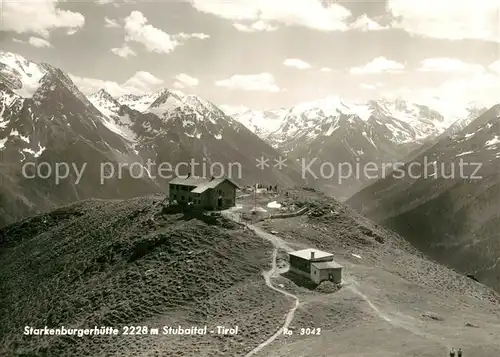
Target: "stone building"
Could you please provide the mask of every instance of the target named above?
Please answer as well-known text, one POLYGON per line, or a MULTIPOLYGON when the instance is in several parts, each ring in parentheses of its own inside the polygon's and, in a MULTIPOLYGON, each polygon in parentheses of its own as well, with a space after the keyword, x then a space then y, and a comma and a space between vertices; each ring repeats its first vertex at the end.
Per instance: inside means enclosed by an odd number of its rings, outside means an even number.
POLYGON ((329 280, 338 283, 342 283, 342 271, 343 267, 333 260, 333 254, 310 248, 302 250, 291 252, 289 254, 290 271, 292 272, 308 278, 317 284, 321 283, 322 281, 329 280))
POLYGON ((169 197, 170 201, 176 201, 181 204, 190 205, 196 208, 212 210, 217 210, 226 209, 235 205, 236 197, 236 190, 239 189, 238 185, 228 178, 207 178, 188 175, 186 176, 179 176, 169 182, 169 197))

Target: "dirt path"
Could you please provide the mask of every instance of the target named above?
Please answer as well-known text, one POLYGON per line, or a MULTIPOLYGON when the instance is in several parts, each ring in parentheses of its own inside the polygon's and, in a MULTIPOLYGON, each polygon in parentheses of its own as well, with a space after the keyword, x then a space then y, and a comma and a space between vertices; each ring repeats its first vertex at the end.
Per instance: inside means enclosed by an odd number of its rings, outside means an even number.
POLYGON ((415 327, 411 321, 404 321, 399 313, 399 317, 395 316, 390 317, 389 314, 385 313, 370 300, 368 296, 367 296, 357 288, 357 282, 352 279, 348 279, 349 285, 345 287, 355 294, 363 299, 370 307, 375 313, 377 317, 389 323, 395 327, 398 327, 406 330, 414 334, 429 340, 431 340, 443 346, 446 351, 451 347, 446 342, 444 338, 441 339, 434 335, 426 333, 415 327))
MULTIPOLYGON (((260 237, 272 243, 275 248, 273 252, 272 262, 272 266, 270 270, 263 273, 264 278, 267 286, 272 289, 286 296, 293 298, 295 302, 294 306, 289 310, 284 323, 278 331, 243 357, 249 357, 255 354, 271 343, 282 334, 284 329, 288 328, 300 303, 297 296, 276 287, 272 284, 271 279, 278 270, 276 261, 278 250, 281 249, 289 252, 295 250, 285 240, 275 235, 271 234, 252 224, 246 226, 251 229, 260 237)), ((374 304, 365 294, 358 289, 358 283, 351 277, 346 277, 345 281, 346 285, 345 287, 365 301, 375 313, 377 317, 387 322, 395 327, 402 328, 414 334, 433 341, 441 345, 447 350, 449 347, 445 340, 424 332, 414 326, 409 322, 395 316, 391 317, 374 304)), ((230 209, 222 212, 223 215, 232 220, 241 223, 239 214, 230 209)))
POLYGON ((285 321, 278 331, 277 331, 271 336, 266 340, 260 344, 255 348, 246 354, 245 357, 249 357, 254 355, 271 343, 277 338, 282 335, 284 330, 288 328, 294 317, 296 309, 297 309, 300 303, 298 298, 295 295, 288 292, 280 289, 276 287, 272 284, 271 279, 277 270, 276 261, 278 250, 276 247, 273 252, 272 265, 272 269, 263 273, 266 285, 270 288, 286 296, 293 298, 295 301, 294 305, 289 311, 286 316, 285 321))
MULTIPOLYGON (((281 249, 288 252, 294 250, 282 239, 272 234, 266 232, 258 227, 251 225, 246 226, 251 229, 260 237, 272 243, 275 248, 273 252, 271 269, 263 273, 266 285, 270 288, 288 297, 292 298, 295 302, 293 307, 289 311, 283 324, 278 331, 245 355, 245 357, 249 357, 254 355, 271 343, 282 334, 284 330, 288 328, 294 317, 296 309, 297 309, 300 303, 296 295, 292 294, 273 285, 271 279, 277 271, 277 258, 278 250, 281 249)), ((232 220, 239 222, 239 215, 229 210, 221 212, 223 215, 232 220)))
POLYGON ((295 250, 284 240, 278 236, 268 233, 259 227, 252 225, 247 226, 251 229, 260 237, 267 240, 272 243, 275 247, 276 248, 281 249, 287 252, 290 252, 295 250))

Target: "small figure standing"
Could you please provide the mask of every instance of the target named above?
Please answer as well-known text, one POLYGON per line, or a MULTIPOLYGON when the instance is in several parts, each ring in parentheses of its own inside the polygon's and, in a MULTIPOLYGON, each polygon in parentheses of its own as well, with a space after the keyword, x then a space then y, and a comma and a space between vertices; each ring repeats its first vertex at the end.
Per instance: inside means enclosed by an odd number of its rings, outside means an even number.
POLYGON ((455 355, 456 353, 454 348, 453 347, 450 351, 449 357, 450 356, 451 357, 455 357, 455 355))
POLYGON ((460 347, 457 352, 457 357, 462 357, 462 350, 460 347))

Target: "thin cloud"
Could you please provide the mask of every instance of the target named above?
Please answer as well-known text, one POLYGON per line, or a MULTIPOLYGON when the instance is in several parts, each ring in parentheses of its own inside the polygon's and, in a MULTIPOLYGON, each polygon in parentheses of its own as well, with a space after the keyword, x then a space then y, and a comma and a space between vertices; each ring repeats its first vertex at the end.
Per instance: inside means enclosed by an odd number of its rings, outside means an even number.
POLYGON ((255 74, 249 75, 234 75, 227 79, 220 80, 215 82, 215 85, 219 87, 223 87, 234 90, 254 91, 273 92, 279 92, 280 90, 279 86, 276 84, 274 76, 271 74, 266 72, 266 73, 255 74))
POLYGON ((279 28, 277 26, 265 21, 260 20, 249 24, 238 23, 234 23, 233 26, 235 28, 239 31, 244 32, 268 32, 275 31, 279 28))
POLYGON ((211 37, 207 34, 203 33, 190 33, 192 34, 184 33, 180 33, 173 36, 174 38, 182 40, 186 40, 195 38, 196 39, 200 39, 202 40, 210 38, 211 37))
POLYGON ((372 83, 374 84, 366 83, 361 83, 360 86, 362 89, 371 90, 379 89, 379 88, 383 87, 383 84, 381 83, 372 83))
POLYGON ((53 47, 51 43, 48 41, 44 39, 32 36, 32 37, 29 38, 28 43, 33 46, 39 48, 49 48, 53 47))
POLYGON ((225 113, 230 116, 233 115, 246 112, 247 111, 251 109, 243 105, 230 105, 222 104, 217 106, 225 113))
POLYGON ((16 38, 12 38, 14 42, 24 44, 28 44, 34 47, 39 48, 52 48, 53 46, 50 42, 45 39, 37 37, 31 36, 28 40, 28 41, 21 40, 16 38))
POLYGON ((200 80, 196 78, 188 75, 184 73, 179 74, 175 76, 176 81, 174 83, 174 87, 181 89, 188 87, 194 87, 198 85, 200 80))
POLYGON ((93 78, 76 76, 70 74, 70 78, 81 91, 86 94, 90 94, 96 92, 101 88, 105 90, 113 96, 117 97, 126 94, 146 94, 158 90, 164 83, 164 81, 145 71, 138 71, 124 83, 120 84, 116 82, 93 78))
POLYGON ((367 74, 393 73, 399 73, 406 69, 404 65, 398 62, 391 60, 387 59, 384 57, 377 57, 368 63, 362 66, 352 67, 349 72, 356 75, 367 74))
POLYGON ((105 27, 108 28, 119 28, 121 27, 117 21, 113 19, 106 17, 104 19, 105 23, 105 27))
POLYGON ((453 58, 441 57, 443 58, 429 58, 421 61, 420 67, 416 70, 424 72, 441 72, 464 73, 481 73, 486 69, 481 65, 477 64, 473 64, 465 62, 459 59, 453 58))
POLYGON ((377 31, 386 30, 390 28, 389 26, 383 26, 371 19, 365 14, 359 16, 354 22, 350 24, 350 28, 353 29, 360 30, 365 32, 372 31, 377 31))
POLYGON ((311 68, 311 65, 308 63, 302 60, 294 58, 290 59, 287 59, 282 63, 286 66, 295 68, 300 69, 307 69, 311 68))
POLYGON ((119 48, 113 48, 112 47, 111 52, 118 56, 123 58, 127 58, 132 56, 136 56, 136 53, 126 44, 119 48))

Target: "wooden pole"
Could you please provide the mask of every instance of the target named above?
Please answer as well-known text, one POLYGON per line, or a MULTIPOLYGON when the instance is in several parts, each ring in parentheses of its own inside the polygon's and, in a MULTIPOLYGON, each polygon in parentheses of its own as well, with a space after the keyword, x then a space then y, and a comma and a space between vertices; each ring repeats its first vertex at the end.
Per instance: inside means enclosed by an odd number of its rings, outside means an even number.
POLYGON ((254 182, 254 211, 256 214, 256 205, 257 189, 257 184, 258 183, 254 182))

